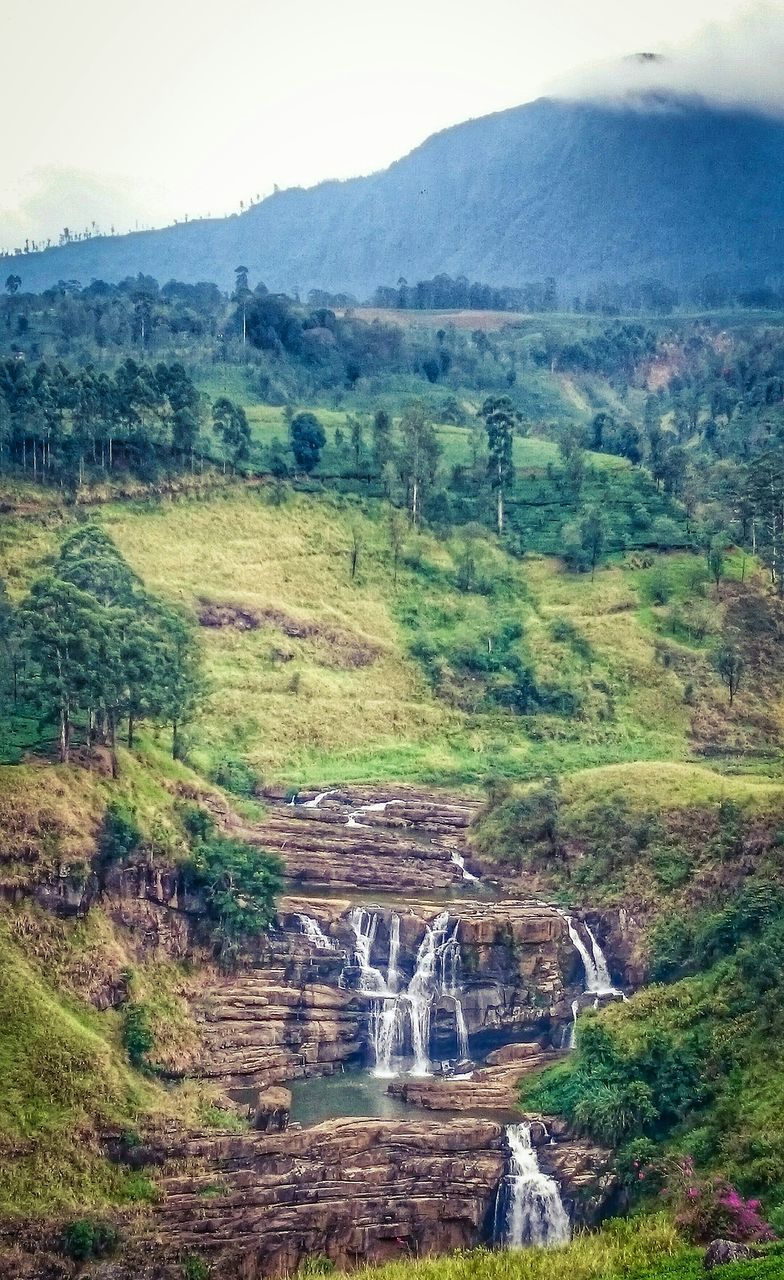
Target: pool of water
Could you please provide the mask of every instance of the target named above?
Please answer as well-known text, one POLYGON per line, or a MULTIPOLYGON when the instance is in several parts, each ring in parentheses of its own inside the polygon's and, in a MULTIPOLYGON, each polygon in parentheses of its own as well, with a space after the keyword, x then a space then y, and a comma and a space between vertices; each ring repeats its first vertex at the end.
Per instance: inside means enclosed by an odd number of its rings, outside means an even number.
POLYGON ((413 1115, 420 1111, 387 1094, 388 1080, 375 1077, 363 1069, 353 1069, 327 1076, 291 1081, 288 1086, 292 1094, 291 1120, 308 1127, 336 1117, 369 1118, 396 1118, 413 1115))
MULTIPOLYGON (((456 1110, 431 1110, 407 1103, 386 1092, 391 1079, 374 1076, 367 1067, 353 1067, 330 1076, 316 1077, 289 1082, 287 1086, 292 1093, 291 1120, 308 1127, 336 1117, 369 1118, 448 1119, 452 1116, 488 1118, 504 1124, 515 1122, 520 1117, 513 1110, 476 1107, 456 1110)), ((398 1072, 395 1080, 414 1079, 407 1074, 411 1059, 400 1059, 395 1061, 398 1072)))

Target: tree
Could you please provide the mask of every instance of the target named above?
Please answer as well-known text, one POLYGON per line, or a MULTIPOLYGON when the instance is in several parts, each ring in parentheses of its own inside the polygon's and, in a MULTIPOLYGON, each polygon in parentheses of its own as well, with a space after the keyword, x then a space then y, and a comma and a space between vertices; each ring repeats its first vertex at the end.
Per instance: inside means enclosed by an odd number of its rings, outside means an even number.
POLYGON ((238 462, 248 459, 250 453, 251 434, 244 409, 224 396, 214 402, 212 411, 214 428, 221 439, 232 460, 235 470, 238 462))
POLYGON ((744 665, 742 654, 734 638, 728 635, 721 640, 713 655, 713 660, 715 668, 728 691, 729 703, 731 707, 741 681, 744 665))
POLYGON ((359 474, 361 460, 364 449, 364 430, 362 421, 357 415, 350 415, 348 419, 348 424, 350 428, 350 437, 354 460, 354 466, 355 474, 359 474))
POLYGON ((20 611, 20 618, 31 663, 29 676, 31 691, 47 714, 57 718, 59 725, 59 755, 62 763, 69 763, 74 718, 77 713, 101 706, 103 698, 108 635, 103 610, 94 597, 70 584, 49 575, 35 582, 20 611))
POLYGON ((235 268, 235 283, 234 298, 240 303, 242 320, 241 329, 243 346, 246 346, 247 334, 247 300, 250 295, 248 280, 249 276, 248 267, 241 265, 235 268))
POLYGON ((591 579, 594 579, 596 565, 602 554, 607 534, 607 521, 600 509, 593 507, 587 511, 580 524, 581 543, 586 553, 591 570, 591 579))
POLYGON ((386 409, 381 408, 376 411, 373 419, 372 428, 373 454, 375 463, 378 470, 382 474, 387 463, 391 461, 394 453, 392 438, 392 420, 386 409))
POLYGON ((484 419, 488 442, 488 453, 487 472, 492 487, 496 492, 496 518, 498 535, 502 537, 504 530, 504 502, 505 492, 514 479, 513 450, 514 429, 521 424, 522 418, 507 396, 486 398, 479 415, 484 419))
POLYGON ((401 478, 406 486, 412 523, 415 527, 419 524, 423 499, 428 488, 433 484, 441 451, 434 428, 424 405, 418 403, 407 406, 401 421, 401 447, 399 462, 401 478))
POLYGON ((707 555, 707 563, 708 571, 712 579, 715 583, 717 598, 720 598, 720 585, 725 569, 725 557, 723 548, 720 542, 713 540, 708 548, 707 555))
POLYGON ((186 619, 173 609, 157 604, 155 621, 159 637, 156 667, 155 717, 172 727, 172 758, 181 759, 181 729, 193 715, 203 691, 198 649, 192 628, 186 619))
POLYGON ((311 412, 303 412, 296 415, 290 423, 290 440, 293 453, 298 466, 309 475, 318 464, 322 450, 326 442, 326 435, 323 427, 316 415, 311 412))

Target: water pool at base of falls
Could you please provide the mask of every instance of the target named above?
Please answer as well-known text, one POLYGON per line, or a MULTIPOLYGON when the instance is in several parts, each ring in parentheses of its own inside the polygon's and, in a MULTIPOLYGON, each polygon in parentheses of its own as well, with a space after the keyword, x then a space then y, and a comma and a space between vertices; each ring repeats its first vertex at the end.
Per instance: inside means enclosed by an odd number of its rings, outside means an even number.
POLYGON ((510 1111, 484 1109, 480 1108, 455 1111, 433 1111, 414 1106, 387 1093, 389 1081, 369 1074, 363 1066, 330 1075, 292 1081, 286 1085, 292 1093, 291 1121, 309 1127, 337 1117, 421 1120, 438 1120, 445 1122, 458 1117, 491 1119, 501 1124, 511 1124, 517 1117, 510 1111))

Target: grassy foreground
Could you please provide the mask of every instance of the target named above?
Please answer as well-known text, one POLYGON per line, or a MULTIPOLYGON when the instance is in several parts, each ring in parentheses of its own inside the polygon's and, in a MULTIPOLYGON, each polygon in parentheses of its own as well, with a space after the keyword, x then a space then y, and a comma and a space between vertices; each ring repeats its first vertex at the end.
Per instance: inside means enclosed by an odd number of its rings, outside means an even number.
MULTIPOLYGON (((579 1235, 569 1246, 551 1250, 535 1249, 508 1251, 471 1250, 459 1252, 445 1257, 400 1261, 351 1273, 355 1280, 700 1280, 705 1274, 702 1263, 704 1250, 687 1246, 669 1221, 662 1214, 648 1217, 609 1222, 596 1234, 579 1235)), ((784 1272, 784 1255, 777 1251, 763 1260, 728 1266, 715 1273, 722 1280, 777 1280, 784 1272)))

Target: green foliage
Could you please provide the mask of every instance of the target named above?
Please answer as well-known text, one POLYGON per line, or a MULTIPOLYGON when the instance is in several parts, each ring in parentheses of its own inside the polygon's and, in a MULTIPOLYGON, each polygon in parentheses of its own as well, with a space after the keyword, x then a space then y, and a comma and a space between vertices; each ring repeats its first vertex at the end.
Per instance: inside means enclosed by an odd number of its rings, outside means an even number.
POLYGON ((151 1028, 149 1011, 143 1003, 131 1002, 126 1005, 123 1011, 122 1028, 122 1038, 130 1063, 134 1068, 149 1070, 150 1066, 148 1055, 155 1045, 155 1038, 151 1028))
POLYGON ((108 803, 99 840, 99 854, 102 865, 107 866, 121 861, 129 857, 139 849, 143 840, 143 833, 138 823, 136 814, 125 799, 115 798, 108 803))
POLYGON ((307 473, 311 472, 317 465, 323 448, 326 442, 326 434, 318 418, 312 412, 304 412, 296 415, 290 423, 290 433, 291 445, 298 468, 307 473))
POLYGON ((242 942, 263 933, 275 919, 275 898, 282 888, 281 863, 277 857, 237 840, 211 834, 195 845, 193 852, 183 869, 193 885, 203 890, 209 918, 213 923, 221 945, 222 956, 228 961, 242 942))
POLYGON ((522 791, 515 791, 504 780, 490 780, 487 786, 487 800, 475 819, 473 830, 474 842, 480 851, 498 861, 519 867, 536 865, 557 858, 559 853, 559 819, 561 799, 560 788, 556 778, 544 785, 534 786, 522 791))
POLYGON ((200 690, 199 659, 191 626, 180 614, 147 595, 110 538, 90 524, 67 535, 52 571, 34 582, 18 613, 22 666, 20 682, 25 699, 47 724, 57 723, 61 762, 68 763, 75 729, 81 728, 88 745, 103 739, 110 749, 113 773, 118 773, 117 728, 120 717, 127 719, 129 747, 133 746, 135 725, 140 718, 173 725, 173 754, 177 754, 179 726, 192 712, 200 690))
POLYGON ((189 1253, 184 1258, 182 1264, 182 1280, 209 1280, 212 1275, 212 1269, 209 1265, 200 1255, 193 1253, 189 1253))
POLYGON ((309 1255, 299 1266, 296 1274, 308 1277, 330 1275, 335 1271, 335 1264, 331 1259, 324 1255, 309 1255))
POLYGON ((258 776, 242 757, 226 750, 215 759, 210 772, 210 780, 237 796, 249 798, 256 794, 260 781, 258 776))
POLYGON ((120 1235, 116 1228, 108 1223, 88 1218, 81 1218, 66 1225, 63 1230, 61 1240, 61 1251, 75 1262, 83 1262, 108 1256, 116 1250, 120 1241, 120 1235))

